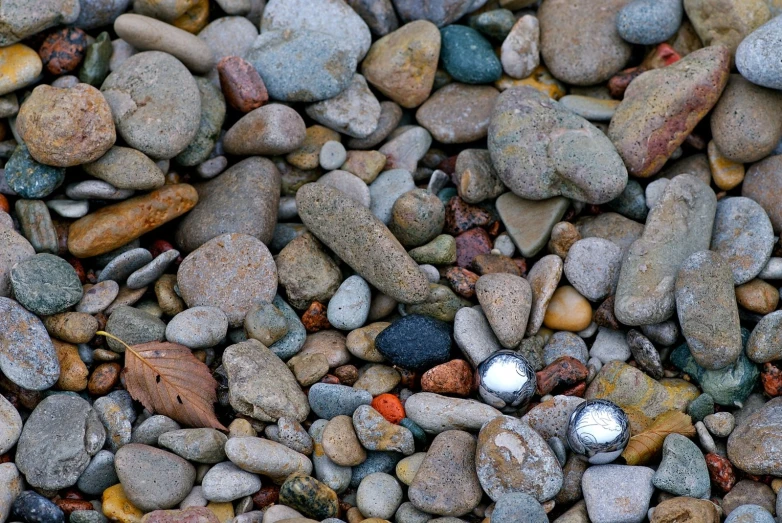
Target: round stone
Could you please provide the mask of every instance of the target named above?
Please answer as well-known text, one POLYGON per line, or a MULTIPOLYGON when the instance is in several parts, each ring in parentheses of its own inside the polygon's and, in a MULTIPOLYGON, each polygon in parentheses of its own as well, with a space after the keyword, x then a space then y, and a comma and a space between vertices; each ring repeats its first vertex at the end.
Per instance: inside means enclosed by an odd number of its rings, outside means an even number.
POLYGON ((585 238, 574 243, 568 252, 564 265, 564 273, 568 280, 583 296, 592 301, 599 301, 615 292, 618 281, 623 255, 622 250, 612 241, 600 238, 585 238))
POLYGON ((152 160, 141 152, 131 148, 114 146, 109 151, 96 161, 83 166, 85 172, 107 182, 113 186, 120 189, 147 190, 161 187, 165 182, 165 177, 162 172, 152 160))
POLYGON ((362 515, 368 518, 389 519, 393 517, 403 498, 402 488, 394 477, 388 474, 378 472, 367 476, 361 481, 356 495, 357 505, 362 515))
POLYGON ((578 332, 588 327, 592 320, 592 309, 589 303, 576 289, 571 286, 563 286, 558 288, 553 294, 550 300, 543 319, 543 324, 547 327, 554 330, 565 330, 573 332, 578 332))
POLYGON ((115 456, 115 468, 125 493, 133 505, 144 511, 149 511, 172 508, 182 501, 192 488, 196 477, 195 467, 182 458, 169 452, 145 445, 130 443, 118 450, 115 456), (155 482, 149 479, 155 477, 155 482))
POLYGON ((76 304, 81 300, 83 292, 80 280, 73 267, 62 258, 49 254, 39 254, 19 263, 11 270, 11 282, 16 299, 29 310, 36 314, 44 316, 59 313, 76 304))
POLYGON ((478 31, 470 27, 454 24, 441 29, 441 63, 446 70, 456 81, 471 84, 486 84, 499 80, 502 75, 502 66, 491 45, 478 31))
POLYGON ((450 330, 447 323, 428 317, 416 314, 412 314, 399 319, 379 334, 375 340, 376 349, 391 363, 406 368, 415 370, 429 367, 446 361, 449 357, 451 345, 450 330))
POLYGON ((228 329, 228 319, 221 309, 214 307, 201 306, 188 309, 174 316, 165 328, 166 339, 171 342, 181 344, 192 349, 208 348, 217 345, 225 337, 228 329))
POLYGON ((346 279, 340 286, 328 304, 327 315, 329 322, 335 328, 343 330, 352 330, 361 327, 366 321, 369 312, 371 293, 369 285, 357 274, 346 279))
POLYGON ((492 86, 475 86, 458 83, 451 83, 436 91, 416 112, 416 120, 431 133, 435 140, 445 144, 470 142, 483 139, 486 135, 493 106, 500 93, 492 86))
POLYGON ((322 168, 328 171, 330 171, 338 168, 345 162, 347 155, 345 148, 340 142, 331 140, 322 145, 319 155, 319 163, 322 168))
POLYGON ((41 59, 36 51, 22 44, 15 44, 6 46, 0 48, 0 95, 5 95, 23 87, 29 84, 39 76, 42 70, 43 65, 41 59))
POLYGON ((633 0, 623 7, 617 16, 616 22, 618 34, 626 41, 636 44, 651 45, 663 42, 674 36, 679 29, 684 12, 682 2, 678 0, 665 0, 661 1, 647 0, 633 0))
POLYGON ((261 487, 261 480, 257 475, 244 471, 231 462, 223 462, 215 465, 208 471, 201 482, 204 496, 208 501, 220 503, 231 502, 258 492, 261 487))
POLYGON ((445 222, 445 207, 437 196, 424 189, 413 189, 399 197, 394 203, 391 210, 391 219, 388 228, 405 247, 416 247, 428 243, 441 233, 445 222))
POLYGON ((774 59, 774 50, 782 41, 782 19, 775 17, 750 33, 738 46, 735 57, 736 67, 742 76, 754 84, 774 89, 782 89, 782 66, 774 59))
MULTIPOLYGON (((132 345, 156 341, 163 341, 166 327, 161 319, 145 311, 122 304, 111 313, 105 327, 106 332, 110 333, 126 343, 132 345)), ((125 345, 115 340, 110 338, 106 340, 110 349, 121 354, 125 351, 125 345)))

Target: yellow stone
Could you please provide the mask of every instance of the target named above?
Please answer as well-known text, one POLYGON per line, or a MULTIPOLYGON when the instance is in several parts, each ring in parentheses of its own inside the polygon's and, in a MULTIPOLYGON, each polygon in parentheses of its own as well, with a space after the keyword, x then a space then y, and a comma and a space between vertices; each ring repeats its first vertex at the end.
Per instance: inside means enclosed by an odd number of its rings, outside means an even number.
POLYGON ((414 478, 423 461, 426 456, 426 452, 419 452, 405 458, 397 463, 395 471, 398 479, 408 486, 412 484, 414 478))
POLYGON ((707 151, 709 163, 715 185, 722 190, 730 190, 742 183, 745 176, 745 169, 743 164, 732 161, 724 157, 713 140, 708 143, 707 151))
POLYGON ((211 502, 207 504, 206 508, 210 510, 216 516, 220 523, 227 523, 231 521, 235 516, 234 511, 233 504, 229 502, 221 503, 211 502))
POLYGON ((60 365, 61 371, 57 382, 57 386, 60 390, 78 392, 85 390, 88 382, 88 369, 80 357, 77 346, 54 339, 52 339, 60 365))
POLYGON ((363 515, 362 515, 357 507, 352 507, 347 511, 347 515, 348 523, 362 523, 365 519, 363 515))
POLYGON ((198 0, 198 2, 181 16, 173 21, 172 25, 190 33, 196 34, 202 30, 207 24, 209 20, 209 0, 198 0))
POLYGON ((545 67, 541 65, 536 68, 531 75, 523 79, 516 79, 504 74, 499 80, 495 82, 495 87, 502 91, 512 87, 523 86, 530 86, 547 95, 554 100, 558 100, 566 94, 565 86, 554 78, 545 67))
POLYGON ((286 158, 287 162, 297 168, 305 170, 316 169, 319 165, 319 156, 321 149, 326 142, 331 141, 341 142, 341 137, 339 133, 320 125, 312 125, 306 129, 305 138, 301 146, 287 155, 286 158))
POLYGON ((109 519, 121 523, 140 523, 143 516, 143 512, 133 505, 128 499, 125 494, 121 484, 117 484, 103 491, 102 498, 102 506, 103 514, 109 519))
POLYGON ((775 494, 778 494, 781 489, 782 491, 782 478, 774 478, 771 483, 772 490, 773 490, 775 494))
POLYGON ((776 310, 779 300, 779 292, 775 287, 764 281, 759 279, 754 279, 746 283, 738 286, 735 289, 737 301, 740 306, 752 312, 760 314, 768 314, 776 310))
POLYGON ((571 286, 562 286, 557 289, 552 296, 551 300, 546 311, 543 322, 545 326, 553 330, 562 330, 566 331, 577 332, 587 328, 591 324, 593 311, 589 301, 580 294, 576 289, 571 286))
POLYGON ((383 169, 388 158, 383 154, 377 151, 348 151, 346 161, 339 169, 352 173, 363 181, 368 184, 372 183, 383 169))
POLYGON ((229 431, 228 438, 245 437, 256 437, 257 433, 252 426, 252 425, 248 420, 240 418, 236 418, 228 427, 229 431))
POLYGON ((0 96, 4 95, 21 88, 32 82, 41 73, 43 65, 38 53, 29 47, 22 44, 13 44, 11 46, 0 48, 0 96))

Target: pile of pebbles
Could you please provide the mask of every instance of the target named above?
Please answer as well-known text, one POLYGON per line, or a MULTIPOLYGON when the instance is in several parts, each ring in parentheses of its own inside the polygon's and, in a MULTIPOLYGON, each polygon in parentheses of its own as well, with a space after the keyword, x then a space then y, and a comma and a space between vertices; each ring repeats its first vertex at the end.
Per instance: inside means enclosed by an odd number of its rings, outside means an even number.
POLYGON ((773 0, 0 0, 0 280, 0 523, 547 523, 772 523, 782 515, 782 314, 778 309, 782 276, 782 2, 773 0), (208 367, 218 384, 215 414, 227 430, 187 426, 144 408, 124 387, 125 346, 101 330, 131 345, 165 341, 184 345, 208 367), (628 440, 674 417, 686 427, 659 437, 641 463, 620 455, 628 440), (575 438, 588 418, 620 431, 612 447, 575 438))

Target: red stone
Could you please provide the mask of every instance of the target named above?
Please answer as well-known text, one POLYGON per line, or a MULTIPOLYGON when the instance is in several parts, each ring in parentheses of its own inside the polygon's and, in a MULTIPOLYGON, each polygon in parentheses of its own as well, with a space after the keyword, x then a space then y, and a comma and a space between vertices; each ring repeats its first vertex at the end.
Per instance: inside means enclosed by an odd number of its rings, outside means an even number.
POLYGON ((514 260, 501 254, 495 254, 490 253, 486 254, 480 254, 473 259, 470 268, 480 275, 495 273, 507 273, 520 276, 521 272, 518 266, 514 260))
POLYGON ((343 365, 334 369, 334 375, 339 381, 341 383, 345 385, 351 386, 357 381, 358 377, 358 369, 353 365, 343 365))
POLYGON ((221 59, 217 66, 221 87, 227 102, 235 109, 244 113, 251 111, 262 106, 269 98, 267 90, 263 81, 256 69, 248 62, 239 56, 229 56, 221 59))
POLYGON ((63 511, 63 513, 67 516, 73 512, 79 510, 95 510, 90 502, 85 500, 67 499, 59 499, 53 502, 63 511))
POLYGON ((488 226, 495 221, 491 214, 487 211, 478 206, 469 204, 457 196, 453 196, 448 202, 445 207, 445 221, 444 232, 455 236, 476 227, 488 226))
POLYGON ((301 320, 308 332, 312 333, 331 328, 331 326, 327 318, 327 307, 319 302, 314 301, 304 313, 302 316, 301 320))
POLYGON ((614 296, 610 296, 603 301, 603 302, 596 310, 593 316, 593 321, 599 326, 606 327, 613 330, 620 330, 621 326, 615 316, 614 311, 614 296))
POLYGON ((711 482, 721 490, 726 493, 730 491, 736 483, 737 478, 731 462, 726 458, 714 453, 705 454, 705 458, 711 482))
POLYGON ((540 371, 536 372, 538 392, 541 395, 549 394, 556 389, 561 388, 568 388, 586 379, 588 372, 587 367, 574 358, 567 356, 562 356, 540 371))
POLYGON ((469 267, 478 254, 488 254, 492 248, 492 243, 490 238, 486 231, 480 228, 476 228, 460 234, 455 238, 457 255, 457 266, 464 268, 469 267))
POLYGON ((458 156, 454 155, 445 159, 437 165, 437 169, 441 170, 450 176, 455 173, 455 169, 456 161, 458 156))
POLYGON ((340 384, 341 380, 336 376, 331 374, 327 374, 320 379, 320 383, 331 384, 340 384))
POLYGON ((72 256, 67 256, 66 260, 75 270, 78 277, 79 277, 80 283, 84 284, 88 281, 86 272, 81 260, 72 256))
POLYGON ((458 267, 450 267, 445 274, 445 278, 453 290, 458 294, 466 298, 472 298, 475 294, 475 285, 480 276, 466 269, 458 267))
POLYGON ((278 502, 279 498, 280 486, 271 485, 262 487, 257 493, 252 496, 253 502, 258 509, 262 509, 278 502))
POLYGON ((457 359, 436 366, 425 372, 421 378, 421 387, 423 391, 441 394, 452 394, 462 396, 467 396, 470 394, 473 382, 473 373, 472 368, 469 363, 461 359, 457 359))
POLYGON ((10 208, 9 203, 7 199, 4 195, 0 194, 0 209, 4 212, 9 213, 10 212, 10 208))
POLYGON ((75 71, 81 63, 85 55, 88 44, 87 35, 83 30, 76 28, 63 28, 47 36, 39 50, 39 55, 47 71, 55 75, 59 75, 75 71))
POLYGON ((776 397, 782 395, 782 369, 773 362, 766 362, 763 366, 760 376, 764 391, 769 397, 776 397))
POLYGON ((579 397, 583 398, 585 394, 587 385, 585 381, 583 381, 568 389, 563 390, 560 394, 564 396, 570 396, 579 397))

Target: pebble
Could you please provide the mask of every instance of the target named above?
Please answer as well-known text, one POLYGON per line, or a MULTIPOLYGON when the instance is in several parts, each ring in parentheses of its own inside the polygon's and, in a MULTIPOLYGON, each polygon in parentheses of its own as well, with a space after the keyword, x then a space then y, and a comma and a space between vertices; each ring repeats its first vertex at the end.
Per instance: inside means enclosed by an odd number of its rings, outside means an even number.
MULTIPOLYGON (((117 308, 110 314, 105 326, 106 332, 113 335, 129 345, 131 345, 164 340, 166 327, 164 322, 152 314, 130 306, 123 305, 117 308)), ((108 338, 107 343, 109 348, 115 352, 120 353, 125 352, 125 346, 118 341, 108 338)))
POLYGON ((538 19, 534 16, 527 14, 515 21, 510 31, 502 42, 500 58, 503 70, 510 77, 520 79, 529 77, 540 64, 540 31, 538 19))
POLYGON ((761 314, 767 314, 775 310, 779 301, 779 293, 777 289, 766 282, 758 279, 754 279, 745 284, 741 285, 736 288, 736 299, 739 305, 747 310, 761 314))
POLYGON ((446 361, 450 352, 451 345, 450 330, 445 322, 417 314, 413 314, 400 319, 384 330, 376 337, 375 342, 376 349, 390 362, 405 368, 416 369, 425 368, 446 361))
POLYGON ((370 210, 346 196, 336 189, 320 184, 307 184, 297 192, 297 206, 303 222, 319 239, 369 283, 385 294, 403 303, 416 303, 424 301, 428 294, 428 282, 415 263, 382 223, 373 216, 370 210))
POLYGON ((318 178, 317 183, 325 184, 337 189, 352 199, 366 207, 370 207, 371 199, 371 193, 369 187, 358 177, 346 171, 340 170, 334 170, 318 178))
POLYGON ((4 463, 0 465, 0 518, 4 521, 8 518, 14 501, 22 493, 24 486, 24 480, 14 463, 4 463))
POLYGON ((112 280, 122 284, 129 275, 153 260, 152 254, 147 249, 141 248, 136 248, 123 252, 114 258, 102 269, 98 278, 98 283, 108 280, 112 280))
POLYGON ((649 505, 654 489, 652 482, 654 471, 648 467, 617 465, 600 465, 587 468, 583 476, 582 486, 590 521, 597 523, 607 523, 615 521, 620 521, 630 523, 641 523, 646 517, 649 505))
POLYGON ((416 120, 431 133, 434 139, 442 143, 464 143, 478 140, 486 136, 493 107, 499 93, 494 87, 486 86, 475 86, 458 83, 451 83, 436 91, 416 112, 416 120), (459 107, 459 112, 454 112, 453 107, 459 107))
POLYGON ((209 469, 202 481, 203 494, 208 501, 217 502, 230 502, 255 493, 261 488, 261 479, 256 475, 245 471, 230 462, 221 462, 209 469))
POLYGON ((732 269, 734 285, 746 283, 758 275, 766 265, 771 256, 774 240, 772 225, 766 213, 760 205, 748 197, 726 198, 718 202, 712 235, 712 249, 723 256, 732 269))
POLYGON ((773 514, 775 510, 776 495, 768 485, 748 479, 744 479, 735 484, 731 490, 723 499, 722 507, 726 515, 729 515, 739 507, 743 505, 755 505, 760 507, 768 514, 773 514))
POLYGON ((119 482, 114 465, 114 454, 106 450, 100 450, 95 454, 87 467, 78 479, 77 486, 79 490, 90 496, 98 496, 108 488, 119 482))
POLYGON ((547 523, 549 520, 544 509, 535 498, 522 492, 517 492, 504 495, 498 499, 491 516, 491 521, 497 523, 516 520, 531 523, 547 523))
POLYGON ((338 384, 316 383, 310 388, 308 396, 310 406, 313 412, 319 417, 323 419, 329 420, 339 415, 343 415, 352 416, 356 409, 362 405, 369 405, 372 400, 372 395, 366 391, 338 384))
POLYGON ((737 425, 728 439, 727 446, 727 455, 733 465, 750 474, 777 474, 782 468, 782 462, 778 458, 778 449, 781 442, 773 428, 782 415, 782 400, 774 397, 754 413, 742 420, 737 420, 737 425))
POLYGON ((491 43, 473 28, 454 24, 441 29, 441 47, 440 60, 442 65, 455 81, 471 84, 485 84, 499 80, 502 74, 502 65, 492 49, 491 43))
POLYGON ((666 320, 672 316, 675 306, 674 295, 675 273, 680 265, 688 256, 700 250, 707 250, 716 208, 716 198, 710 188, 692 176, 683 174, 673 179, 667 187, 660 202, 650 213, 643 235, 632 244, 622 264, 615 300, 615 312, 618 320, 627 325, 634 325, 658 323, 666 320), (680 222, 678 216, 687 216, 687 228, 680 222), (685 198, 691 203, 684 205, 685 198))
POLYGON ((134 191, 125 189, 119 189, 106 182, 95 180, 83 180, 85 181, 69 184, 66 188, 66 196, 73 200, 88 200, 92 199, 115 200, 123 200, 128 198, 133 195, 134 191))
POLYGON ((570 283, 586 298, 593 301, 598 301, 614 293, 617 285, 622 261, 622 250, 611 241, 600 238, 585 238, 574 243, 568 252, 564 265, 564 272, 570 283))
POLYGON ((218 463, 225 459, 223 448, 227 440, 226 436, 215 429, 205 428, 197 428, 193 429, 183 429, 166 432, 160 435, 157 443, 161 446, 190 461, 194 461, 198 463, 218 463))
POLYGON ((41 73, 43 65, 38 53, 29 47, 22 44, 15 44, 11 45, 5 44, 0 50, 0 72, 2 72, 2 79, 0 79, 0 94, 6 95, 26 86, 33 82, 41 73))
MULTIPOLYGON (((369 89, 366 79, 361 74, 354 74, 347 88, 335 97, 312 104, 306 108, 306 114, 316 121, 331 129, 362 140, 373 133, 378 126, 381 109, 380 103, 369 89)), ((344 161, 339 162, 334 159, 335 168, 340 166, 344 161)))
POLYGON ((4 454, 13 448, 21 435, 23 425, 22 420, 16 408, 3 397, 0 396, 0 454, 4 454))
POLYGON ((564 330, 574 332, 578 332, 587 328, 590 324, 592 320, 592 308, 588 301, 571 286, 563 286, 556 289, 552 295, 543 318, 543 325, 554 330, 564 330))
MULTIPOLYGON (((491 162, 491 158, 488 150, 478 149, 465 149, 457 155, 456 168, 454 175, 460 198, 468 203, 478 203, 495 198, 505 192, 505 187, 499 179, 491 162)), ((505 238, 500 241, 500 246, 504 240, 506 248, 500 249, 506 256, 512 256, 515 250, 513 243, 509 236, 503 232, 498 238, 505 238)), ((432 185, 438 178, 433 173, 429 190, 432 191, 432 185)))
POLYGON ((277 270, 270 254, 265 245, 255 237, 239 233, 220 235, 206 242, 186 257, 182 262, 177 273, 177 281, 182 298, 189 307, 200 306, 218 307, 227 315, 230 327, 239 326, 254 302, 261 300, 268 302, 275 296, 277 284, 277 270))
POLYGON ((782 230, 782 214, 775 204, 775 198, 782 180, 777 174, 777 166, 782 160, 782 155, 775 155, 766 158, 750 167, 747 171, 742 187, 741 195, 753 200, 763 208, 770 219, 775 232, 782 230))
POLYGON ((193 307, 178 314, 167 324, 165 334, 167 341, 180 344, 192 349, 197 349, 215 346, 225 337, 228 329, 228 318, 220 309, 213 307, 193 307))
POLYGON ((716 505, 710 501, 706 500, 700 500, 689 497, 675 497, 664 501, 660 503, 655 507, 650 520, 653 523, 663 523, 669 521, 676 521, 676 519, 686 518, 690 519, 693 523, 718 523, 720 519, 719 511, 716 505))
POLYGON ((350 484, 352 475, 352 468, 339 466, 332 462, 325 453, 322 446, 322 435, 325 427, 329 422, 325 419, 319 419, 311 425, 309 432, 313 442, 313 447, 312 462, 316 478, 338 493, 342 493, 350 484))
POLYGON ((339 168, 345 161, 347 157, 347 153, 343 145, 338 141, 330 140, 323 144, 319 154, 319 163, 322 168, 326 170, 333 170, 339 168))
POLYGON ((384 473, 374 473, 367 476, 362 480, 357 492, 357 505, 362 515, 369 518, 388 519, 393 517, 403 498, 402 490, 399 484, 394 477, 384 473))
POLYGON ((710 482, 706 462, 700 449, 691 441, 684 436, 675 433, 669 435, 664 439, 662 460, 652 480, 655 487, 678 496, 686 496, 696 498, 701 498, 708 495, 710 490, 710 482))
POLYGON ((727 523, 740 523, 744 522, 751 523, 771 523, 775 521, 772 515, 765 509, 757 505, 751 504, 747 504, 736 508, 728 517, 725 521, 727 523))
POLYGON ((532 293, 529 283, 522 278, 508 274, 487 274, 478 279, 476 286, 476 295, 490 325, 501 345, 506 348, 512 348, 518 346, 525 334, 532 300, 532 293))
POLYGON ((284 504, 291 506, 304 514, 314 517, 319 520, 336 516, 338 509, 338 498, 334 491, 317 480, 307 475, 297 473, 288 477, 280 488, 280 501, 284 504))
POLYGON ((119 402, 110 396, 104 396, 99 398, 94 402, 93 407, 99 418, 106 430, 106 447, 111 451, 116 453, 118 449, 131 441, 132 430, 131 425, 132 421, 124 410, 119 402))
POLYGON ((106 280, 84 289, 82 298, 76 306, 75 310, 80 313, 93 314, 97 314, 105 310, 116 298, 119 292, 119 284, 112 280, 106 280))
POLYGON ((132 436, 132 442, 153 446, 157 444, 159 437, 166 432, 176 431, 181 428, 178 423, 166 416, 160 415, 154 415, 149 418, 134 428, 132 436))
POLYGON ((659 2, 655 2, 648 0, 635 0, 630 2, 619 11, 616 22, 618 34, 626 41, 636 44, 650 45, 664 42, 674 36, 679 29, 684 12, 682 3, 677 0, 670 0, 659 2))
POLYGON ((77 201, 61 199, 62 200, 48 200, 45 205, 59 215, 65 218, 77 219, 86 215, 89 211, 89 201, 77 201))
POLYGON ((63 512, 58 506, 44 496, 32 491, 26 491, 19 494, 16 498, 11 508, 10 517, 23 523, 63 523, 65 519, 63 512))
POLYGON ((760 1, 750 1, 740 6, 725 4, 718 7, 701 0, 684 0, 684 8, 691 23, 698 36, 705 46, 725 45, 733 55, 738 46, 745 38, 770 19, 770 13, 766 2, 760 1))
POLYGON ((387 225, 391 222, 395 202, 404 194, 415 189, 415 185, 412 176, 408 170, 402 169, 391 169, 380 174, 369 186, 371 201, 370 207, 372 214, 382 222, 387 225))
POLYGON ((346 279, 340 286, 330 301, 328 307, 328 322, 337 329, 348 330, 357 329, 364 324, 369 313, 370 300, 371 296, 369 285, 359 276, 355 275, 346 279))
POLYGON ((130 443, 122 447, 115 455, 115 468, 125 493, 132 504, 141 510, 148 511, 172 508, 180 503, 192 489, 196 473, 195 468, 182 458, 171 453, 145 445, 130 443), (152 482, 149 478, 155 478, 152 482))
POLYGON ((488 421, 502 414, 498 410, 488 405, 474 400, 449 397, 427 392, 422 392, 411 395, 405 403, 405 410, 407 417, 417 424, 426 432, 437 434, 450 430, 460 430, 477 431, 488 421))
POLYGON ((757 363, 764 363, 776 360, 782 357, 780 353, 781 344, 777 342, 777 337, 781 331, 779 327, 782 320, 782 311, 778 312, 774 311, 764 316, 755 327, 748 341, 746 351, 748 358, 757 363))
POLYGON ((61 312, 81 301, 82 295, 82 288, 75 271, 69 264, 59 257, 49 254, 38 254, 30 258, 22 261, 15 265, 10 274, 11 283, 16 299, 30 311, 40 315, 49 315, 61 312))
POLYGON ((728 437, 735 427, 735 417, 729 412, 718 412, 720 413, 710 414, 704 417, 703 421, 705 425, 711 433, 718 437, 728 437))
POLYGON ((285 154, 295 150, 301 146, 305 139, 306 127, 302 118, 294 109, 281 104, 268 104, 246 114, 229 129, 225 135, 223 142, 226 152, 230 154, 243 155, 274 155, 285 154))
POLYGON ((626 92, 623 101, 617 108, 608 130, 608 135, 625 163, 630 174, 639 177, 646 178, 658 172, 700 120, 715 105, 727 82, 729 74, 730 52, 726 47, 719 45, 701 49, 690 54, 670 66, 648 71, 639 82, 633 82, 626 92), (639 136, 660 136, 653 140, 639 140, 639 136))
POLYGON ((304 233, 287 244, 277 257, 276 261, 280 285, 284 288, 289 300, 293 306, 299 309, 306 309, 312 301, 323 302, 330 300, 339 288, 341 275, 337 265, 332 258, 328 255, 320 242, 311 233, 304 233))
POLYGON ((54 490, 73 486, 90 462, 90 457, 99 451, 104 443, 106 432, 96 413, 85 400, 73 395, 52 395, 40 402, 25 423, 17 445, 15 462, 19 469, 23 473, 28 484, 41 489, 54 490))
POLYGON ((293 102, 315 102, 332 98, 347 88, 356 69, 357 57, 355 49, 351 47, 350 42, 327 33, 315 31, 286 29, 264 31, 255 41, 246 53, 244 57, 260 74, 271 98, 282 101, 293 102), (291 60, 298 60, 299 67, 289 68, 291 60))
POLYGON ((26 145, 22 144, 17 146, 4 168, 6 182, 10 188, 23 198, 34 199, 40 199, 50 195, 54 190, 62 184, 65 174, 65 169, 42 164, 33 159, 26 145))
POLYGON ((415 19, 376 41, 371 47, 362 63, 361 72, 368 81, 383 94, 404 108, 413 108, 422 104, 429 96, 432 89, 441 48, 441 35, 436 25, 425 19, 415 19))
POLYGON ((102 511, 106 517, 109 517, 121 523, 139 523, 144 513, 133 505, 124 492, 122 484, 119 483, 105 490, 101 498, 102 503, 102 511))
POLYGON ((229 105, 243 113, 246 113, 261 106, 268 101, 268 94, 266 87, 257 71, 245 60, 238 56, 225 56, 218 62, 217 67, 221 89, 229 105))
POLYGON ((180 255, 180 252, 174 249, 172 249, 162 253, 145 265, 136 270, 128 276, 126 284, 131 289, 141 289, 155 282, 180 255))

